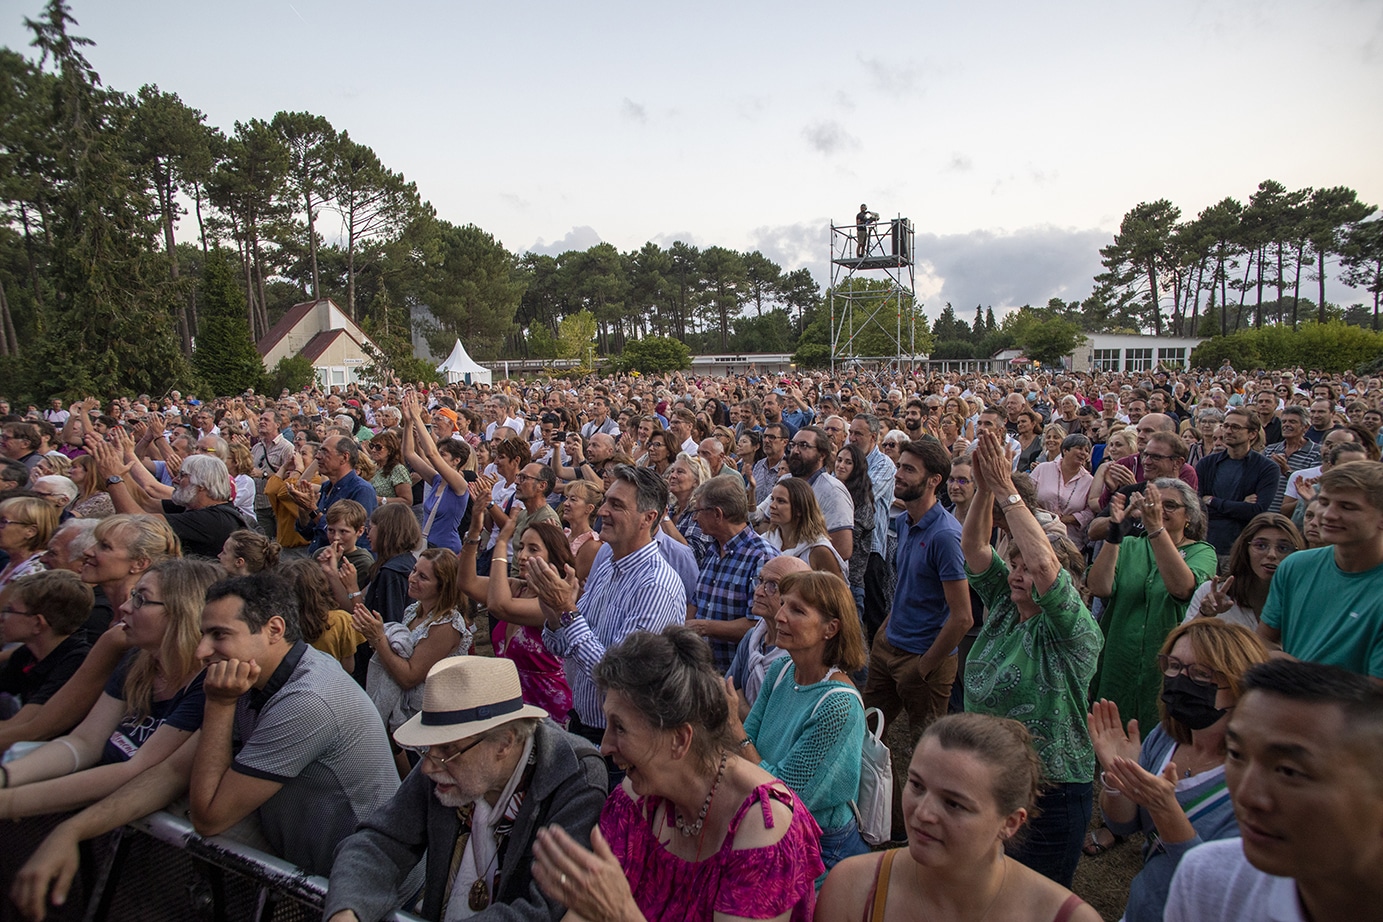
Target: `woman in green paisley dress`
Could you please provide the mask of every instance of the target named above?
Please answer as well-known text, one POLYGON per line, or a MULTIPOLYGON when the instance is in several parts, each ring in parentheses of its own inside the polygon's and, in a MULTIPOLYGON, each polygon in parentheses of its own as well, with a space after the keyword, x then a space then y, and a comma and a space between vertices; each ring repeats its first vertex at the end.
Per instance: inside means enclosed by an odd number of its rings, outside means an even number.
POLYGON ((967 660, 964 674, 965 710, 1014 719, 1024 724, 1035 741, 1048 787, 1038 802, 1038 812, 1021 844, 1011 848, 1013 858, 1069 888, 1092 812, 1091 790, 1096 761, 1086 719, 1087 691, 1096 669, 1103 638, 1078 589, 1083 560, 1075 545, 1063 536, 1048 536, 1023 501, 1009 502, 1016 493, 1005 448, 991 433, 983 433, 971 457, 975 494, 964 523, 962 541, 968 580, 989 611, 967 660), (1012 541, 1005 561, 990 544, 996 502, 1002 506, 1012 541))

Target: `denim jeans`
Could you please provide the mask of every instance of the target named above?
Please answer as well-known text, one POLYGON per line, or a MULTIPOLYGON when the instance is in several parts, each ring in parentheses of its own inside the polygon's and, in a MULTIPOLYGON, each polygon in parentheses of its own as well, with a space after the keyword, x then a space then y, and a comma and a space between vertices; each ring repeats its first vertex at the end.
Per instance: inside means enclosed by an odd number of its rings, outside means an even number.
POLYGON ((1038 799, 1038 816, 1026 825, 1019 836, 1019 843, 1009 848, 1009 854, 1016 860, 1062 885, 1070 888, 1092 813, 1092 784, 1088 782, 1055 784, 1038 799))
MULTIPOLYGON (((838 862, 852 856, 866 853, 871 850, 860 834, 856 820, 852 818, 847 825, 829 830, 823 830, 820 839, 821 859, 828 873, 838 862)), ((826 875, 824 872, 815 882, 818 890, 824 881, 826 875)))

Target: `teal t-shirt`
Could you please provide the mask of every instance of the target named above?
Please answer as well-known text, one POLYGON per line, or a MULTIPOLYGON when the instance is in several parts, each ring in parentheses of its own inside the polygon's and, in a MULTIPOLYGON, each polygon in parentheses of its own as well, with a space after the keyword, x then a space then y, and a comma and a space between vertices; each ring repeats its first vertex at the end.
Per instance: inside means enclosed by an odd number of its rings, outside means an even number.
POLYGON ((1271 583, 1260 622, 1280 632, 1283 651, 1301 660, 1331 664, 1361 674, 1383 679, 1383 564, 1361 573, 1345 573, 1335 562, 1333 546, 1296 552, 1281 561, 1271 583))
POLYGON ((994 552, 990 566, 982 573, 966 572, 971 585, 989 611, 968 657, 964 674, 965 710, 1014 719, 1025 725, 1033 737, 1047 780, 1059 783, 1090 781, 1095 774, 1095 758, 1087 723, 1087 691, 1095 673, 1104 637, 1064 569, 1046 595, 1033 595, 1042 611, 1025 622, 1009 595, 1008 566, 994 552))

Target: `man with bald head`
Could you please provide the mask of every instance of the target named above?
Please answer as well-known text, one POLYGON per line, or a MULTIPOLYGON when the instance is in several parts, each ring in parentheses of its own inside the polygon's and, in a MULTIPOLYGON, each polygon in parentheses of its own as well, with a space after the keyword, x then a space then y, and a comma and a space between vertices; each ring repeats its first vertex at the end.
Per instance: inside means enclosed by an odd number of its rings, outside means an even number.
MULTIPOLYGON (((1135 425, 1138 453, 1121 459, 1109 465, 1106 471, 1106 488, 1101 497, 1101 506, 1107 506, 1112 493, 1121 488, 1149 480, 1144 461, 1144 455, 1151 436, 1156 433, 1176 434, 1176 424, 1170 416, 1160 413, 1144 413, 1135 425)), ((1185 455, 1176 476, 1195 490, 1199 484, 1195 468, 1185 462, 1185 455)))
POLYGON ((779 587, 779 582, 791 573, 810 571, 810 567, 803 559, 790 556, 778 556, 765 561, 753 583, 753 596, 750 612, 757 620, 751 629, 740 641, 726 675, 739 694, 741 720, 745 717, 757 696, 768 666, 787 652, 776 647, 776 617, 782 603, 779 587))
POLYGON ((698 456, 707 462, 711 477, 727 476, 734 479, 743 486, 745 482, 741 474, 731 465, 726 464, 726 452, 723 443, 717 438, 712 437, 701 441, 698 446, 698 456))

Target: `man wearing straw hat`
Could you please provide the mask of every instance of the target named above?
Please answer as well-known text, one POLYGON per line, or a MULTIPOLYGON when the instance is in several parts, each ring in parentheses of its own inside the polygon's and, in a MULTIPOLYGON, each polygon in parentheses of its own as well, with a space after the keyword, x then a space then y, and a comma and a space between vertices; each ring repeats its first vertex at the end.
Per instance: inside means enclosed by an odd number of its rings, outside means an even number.
POLYGON ((419 913, 429 920, 453 920, 473 917, 557 921, 566 908, 542 894, 531 874, 531 849, 538 828, 556 823, 581 842, 588 838, 606 797, 607 777, 604 761, 593 745, 546 720, 547 712, 522 701, 517 669, 509 659, 467 656, 443 659, 431 669, 425 683, 423 709, 394 733, 398 744, 418 750, 423 757, 392 799, 372 815, 338 849, 322 917, 332 922, 374 922, 410 896, 397 891, 426 851, 426 876, 419 913))

